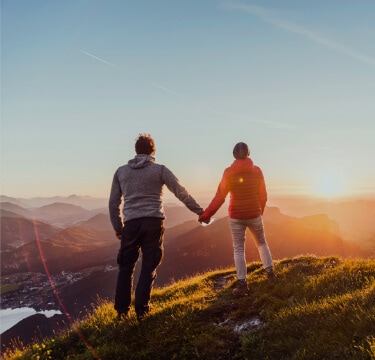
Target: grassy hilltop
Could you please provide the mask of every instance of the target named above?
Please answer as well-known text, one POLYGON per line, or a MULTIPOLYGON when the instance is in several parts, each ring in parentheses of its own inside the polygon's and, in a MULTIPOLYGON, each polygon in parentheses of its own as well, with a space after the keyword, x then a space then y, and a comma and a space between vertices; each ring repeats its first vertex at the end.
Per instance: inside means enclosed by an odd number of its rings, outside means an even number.
POLYGON ((234 269, 219 270, 193 277, 153 291, 152 296, 152 311, 140 324, 132 311, 129 317, 118 322, 112 302, 104 300, 98 301, 84 319, 72 324, 69 331, 59 334, 55 338, 23 348, 17 343, 3 355, 4 359, 187 359, 334 359, 375 359, 375 260, 347 259, 328 257, 301 256, 276 262, 275 268, 279 278, 274 284, 268 282, 259 262, 248 264, 248 281, 251 292, 248 297, 237 299, 231 293, 235 278, 234 269))

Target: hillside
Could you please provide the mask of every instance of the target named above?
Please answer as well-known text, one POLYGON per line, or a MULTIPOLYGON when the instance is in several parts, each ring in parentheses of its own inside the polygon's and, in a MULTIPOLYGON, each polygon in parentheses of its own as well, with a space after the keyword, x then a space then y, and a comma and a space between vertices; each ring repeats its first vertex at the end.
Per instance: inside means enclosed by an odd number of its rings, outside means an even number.
POLYGON ((56 203, 45 205, 33 210, 35 218, 54 224, 62 225, 67 224, 71 224, 75 222, 77 218, 84 218, 88 219, 90 216, 90 211, 76 205, 56 202, 56 203))
POLYGON ((58 233, 61 229, 42 222, 29 219, 15 213, 8 211, 2 209, 0 218, 1 242, 1 251, 12 250, 24 244, 38 240, 36 239, 42 240, 46 239, 58 233))
POLYGON ((112 302, 107 300, 98 301, 82 320, 72 323, 70 329, 53 338, 26 348, 9 348, 3 355, 6 360, 27 359, 170 359, 322 359, 375 359, 375 260, 345 259, 334 257, 301 256, 278 261, 275 267, 278 277, 276 283, 269 283, 259 262, 249 263, 247 280, 251 291, 249 296, 242 298, 234 298, 231 293, 235 277, 233 268, 205 273, 153 291, 151 312, 143 321, 138 322, 133 311, 126 319, 117 322, 112 302))

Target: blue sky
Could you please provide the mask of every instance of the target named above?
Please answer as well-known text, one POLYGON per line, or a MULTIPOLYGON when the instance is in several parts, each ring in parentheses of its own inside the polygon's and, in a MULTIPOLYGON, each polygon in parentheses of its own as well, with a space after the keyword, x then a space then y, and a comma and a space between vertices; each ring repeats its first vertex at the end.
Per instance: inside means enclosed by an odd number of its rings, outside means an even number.
POLYGON ((138 133, 151 133, 157 145, 156 162, 166 164, 197 199, 204 194, 213 195, 224 169, 233 162, 232 147, 240 140, 249 144, 253 161, 262 168, 271 198, 281 193, 338 194, 375 194, 375 2, 371 0, 355 1, 342 0, 230 1, 196 0, 185 1, 119 0, 1 0, 1 193, 9 196, 26 197, 76 194, 107 197, 114 170, 134 156, 134 142, 138 133))

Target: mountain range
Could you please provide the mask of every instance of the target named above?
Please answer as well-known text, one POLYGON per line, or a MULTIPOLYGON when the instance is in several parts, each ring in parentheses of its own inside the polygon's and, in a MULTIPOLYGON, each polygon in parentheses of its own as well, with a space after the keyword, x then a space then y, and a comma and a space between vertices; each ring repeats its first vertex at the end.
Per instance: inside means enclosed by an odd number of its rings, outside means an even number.
POLYGON ((268 203, 268 205, 280 208, 286 214, 299 217, 320 214, 325 214, 331 219, 338 222, 340 229, 340 237, 346 240, 354 241, 364 247, 375 251, 375 198, 367 198, 337 201, 327 200, 316 200, 303 197, 274 197, 268 203))
MULTIPOLYGON (((75 205, 56 203, 43 206, 34 210, 33 214, 38 220, 27 218, 27 210, 19 206, 11 206, 8 202, 3 204, 5 209, 13 209, 16 213, 1 209, 1 235, 2 257, 1 268, 2 274, 31 271, 40 272, 47 266, 51 274, 65 270, 76 271, 90 266, 103 265, 107 262, 114 266, 119 244, 114 235, 106 209, 86 220, 88 213, 93 214, 99 211, 89 211, 75 205), (62 229, 61 223, 73 224, 62 229), (60 226, 50 225, 58 222, 60 226)), ((219 218, 211 226, 203 227, 195 220, 186 220, 189 210, 178 206, 166 206, 166 218, 174 223, 181 221, 179 225, 167 228, 165 235, 165 267, 172 267, 177 277, 183 275, 232 264, 231 239, 227 217, 219 218), (173 259, 172 263, 168 264, 168 258, 173 259)), ((307 216, 300 218, 285 215, 277 208, 266 208, 264 219, 268 241, 274 258, 279 259, 286 256, 293 256, 305 253, 312 253, 318 255, 335 255, 357 257, 368 257, 371 253, 354 242, 346 241, 339 236, 339 226, 337 222, 329 219, 327 215, 322 214, 307 216)), ((248 233, 247 250, 248 260, 258 259, 256 249, 248 233)))
MULTIPOLYGON (((97 200, 84 198, 81 203, 79 197, 73 196, 74 204, 68 203, 70 197, 61 202, 46 203, 46 200, 39 199, 40 207, 30 207, 25 200, 2 197, 6 201, 1 203, 1 263, 2 285, 7 284, 5 278, 20 273, 47 273, 53 276, 67 271, 83 274, 79 281, 57 288, 61 302, 72 316, 79 317, 85 307, 89 306, 96 297, 113 299, 117 271, 108 271, 108 266, 115 270, 119 241, 114 235, 106 206, 85 208, 81 206, 87 201, 91 204, 101 204, 97 200)), ((158 269, 155 286, 162 286, 180 279, 211 270, 233 266, 233 254, 231 238, 226 209, 222 208, 211 225, 203 227, 197 221, 197 216, 184 207, 168 203, 165 207, 166 216, 165 251, 163 262, 158 269)), ((264 221, 267 239, 274 260, 306 254, 312 254, 316 256, 337 255, 343 257, 369 258, 374 255, 374 248, 363 246, 363 241, 349 241, 342 237, 341 223, 324 213, 305 215, 301 217, 286 215, 278 207, 267 207, 264 214, 264 221)), ((259 261, 259 256, 251 235, 247 233, 246 249, 247 261, 259 261)), ((16 326, 9 330, 13 334, 23 330, 16 326)), ((368 212, 372 213, 375 203, 370 203, 368 212)), ((34 326, 41 325, 37 317, 34 326)), ((139 270, 139 265, 136 270, 136 278, 139 270)))
POLYGON ((25 208, 38 208, 47 205, 55 203, 62 203, 79 206, 89 210, 92 210, 104 207, 106 207, 108 203, 108 198, 99 198, 88 196, 79 196, 74 194, 67 197, 60 196, 48 197, 21 198, 10 197, 5 195, 0 195, 0 203, 8 202, 14 204, 18 205, 25 208))

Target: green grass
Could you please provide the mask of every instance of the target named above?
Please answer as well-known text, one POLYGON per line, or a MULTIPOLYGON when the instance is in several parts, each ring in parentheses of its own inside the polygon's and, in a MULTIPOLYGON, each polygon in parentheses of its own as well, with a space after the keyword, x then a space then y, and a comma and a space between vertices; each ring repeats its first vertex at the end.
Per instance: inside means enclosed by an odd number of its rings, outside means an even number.
POLYGON ((4 359, 152 359, 289 359, 375 359, 375 260, 345 259, 334 257, 316 257, 303 256, 276 262, 275 268, 279 279, 274 283, 269 283, 260 263, 248 263, 248 281, 251 292, 246 298, 234 299, 231 293, 235 279, 234 269, 213 271, 152 291, 152 310, 142 322, 138 322, 133 311, 127 318, 117 323, 112 301, 99 300, 84 319, 73 324, 70 330, 50 339, 23 348, 15 345, 4 354, 4 359))
POLYGON ((0 290, 0 295, 4 295, 11 292, 17 291, 20 287, 18 284, 3 284, 5 285, 1 285, 0 290))

